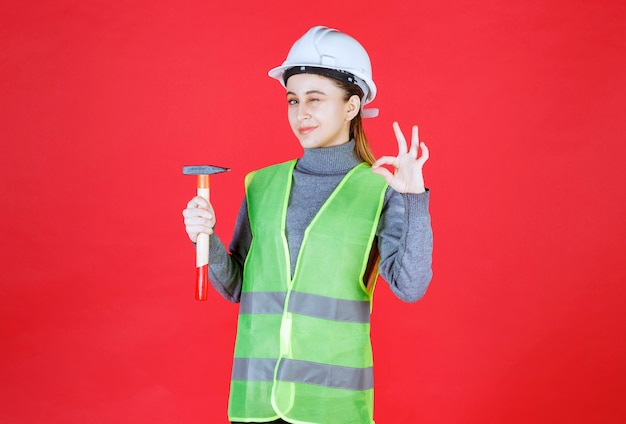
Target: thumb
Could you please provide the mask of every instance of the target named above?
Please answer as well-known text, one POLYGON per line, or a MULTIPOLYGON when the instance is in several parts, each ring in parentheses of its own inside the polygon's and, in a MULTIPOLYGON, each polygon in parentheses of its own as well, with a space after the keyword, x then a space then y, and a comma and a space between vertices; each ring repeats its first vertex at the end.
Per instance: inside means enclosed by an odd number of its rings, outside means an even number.
POLYGON ((389 185, 393 178, 393 174, 387 169, 379 166, 379 167, 374 168, 373 166, 372 168, 372 172, 383 177, 387 183, 389 185))

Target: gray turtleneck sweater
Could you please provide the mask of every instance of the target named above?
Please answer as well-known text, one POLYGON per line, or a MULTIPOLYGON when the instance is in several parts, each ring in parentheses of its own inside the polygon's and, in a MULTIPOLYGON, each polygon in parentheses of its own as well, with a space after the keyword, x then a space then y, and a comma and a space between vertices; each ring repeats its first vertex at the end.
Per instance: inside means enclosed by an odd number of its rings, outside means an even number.
MULTIPOLYGON (((412 302, 419 300, 424 294, 432 277, 431 263, 432 257, 432 233, 428 208, 430 191, 419 194, 401 194, 388 187, 377 232, 378 245, 381 257, 379 271, 397 297, 405 301, 412 302)), ((286 233, 290 254, 292 275, 306 228, 324 203, 346 174, 360 162, 354 151, 354 140, 342 145, 324 148, 305 149, 304 154, 298 161, 293 172, 293 181, 286 219, 286 233)), ((217 236, 211 235, 210 254, 210 280, 217 291, 229 301, 238 302, 241 294, 243 267, 252 239, 245 198, 240 209, 230 247, 230 254, 217 236)))

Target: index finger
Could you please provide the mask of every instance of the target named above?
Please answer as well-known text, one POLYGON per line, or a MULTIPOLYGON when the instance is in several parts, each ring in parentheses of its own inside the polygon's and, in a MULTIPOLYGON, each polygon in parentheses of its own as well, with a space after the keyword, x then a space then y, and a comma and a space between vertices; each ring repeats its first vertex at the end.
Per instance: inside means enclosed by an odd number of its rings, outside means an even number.
POLYGON ((199 196, 196 196, 190 200, 187 205, 187 207, 192 208, 201 208, 208 209, 209 205, 209 203, 203 198, 199 196))

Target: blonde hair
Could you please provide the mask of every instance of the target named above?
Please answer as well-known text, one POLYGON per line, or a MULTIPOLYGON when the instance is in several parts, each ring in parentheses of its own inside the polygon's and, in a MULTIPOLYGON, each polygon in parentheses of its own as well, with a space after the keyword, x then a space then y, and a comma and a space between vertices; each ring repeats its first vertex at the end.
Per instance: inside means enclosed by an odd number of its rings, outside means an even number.
MULTIPOLYGON (((361 111, 354 117, 350 123, 350 137, 355 140, 355 145, 354 152, 360 160, 371 165, 375 162, 375 157, 372 151, 363 127, 361 111)), ((346 101, 356 94, 361 100, 363 97, 363 92, 358 85, 332 79, 339 87, 343 89, 345 93, 344 100, 346 101)))
POLYGON ((371 149, 363 127, 361 114, 360 110, 356 117, 352 119, 350 126, 350 137, 355 140, 355 153, 359 159, 371 165, 376 161, 375 157, 371 149))

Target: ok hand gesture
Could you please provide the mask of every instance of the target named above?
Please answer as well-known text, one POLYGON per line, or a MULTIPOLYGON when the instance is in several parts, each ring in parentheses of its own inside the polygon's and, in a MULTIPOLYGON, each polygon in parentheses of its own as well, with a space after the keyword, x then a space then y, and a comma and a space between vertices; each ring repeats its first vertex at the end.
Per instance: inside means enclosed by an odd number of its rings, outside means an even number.
POLYGON ((398 192, 403 193, 421 193, 425 192, 424 180, 422 170, 424 163, 429 159, 429 151, 425 143, 419 141, 417 125, 412 127, 412 137, 410 150, 408 149, 406 140, 397 122, 393 122, 393 128, 398 144, 399 152, 397 156, 384 156, 378 159, 372 166, 372 171, 384 177, 388 185, 398 192), (394 170, 393 174, 382 165, 388 165, 393 166, 394 170), (421 150, 421 156, 418 158, 418 145, 421 150))

